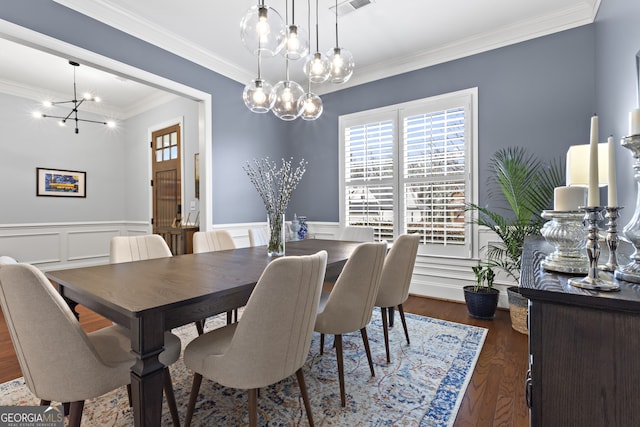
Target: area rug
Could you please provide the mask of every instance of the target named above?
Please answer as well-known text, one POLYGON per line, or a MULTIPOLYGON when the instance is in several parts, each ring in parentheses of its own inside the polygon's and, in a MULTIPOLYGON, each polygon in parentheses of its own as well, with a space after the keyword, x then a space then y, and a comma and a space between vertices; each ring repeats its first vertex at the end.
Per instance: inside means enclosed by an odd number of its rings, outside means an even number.
MULTIPOLYGON (((401 323, 397 319, 395 327, 390 330, 391 364, 387 365, 380 315, 376 309, 371 324, 367 327, 376 376, 371 377, 360 333, 343 335, 343 345, 347 407, 341 408, 336 357, 331 338, 326 339, 324 355, 319 355, 319 334, 314 333, 311 349, 304 370, 315 426, 421 426, 452 426, 486 336, 486 329, 410 314, 406 314, 411 343, 407 346, 401 323)), ((201 387, 192 426, 237 426, 248 425, 248 399, 246 391, 230 389, 204 379, 201 387)), ((306 416, 295 375, 277 384, 261 390, 258 401, 259 422, 261 426, 308 426, 306 416)), ((122 388, 101 397, 85 402, 82 426, 133 426, 132 410, 128 407, 126 389, 122 388)), ((20 378, 0 385, 0 406, 17 405, 37 405, 38 401, 20 378)), ((180 360, 171 369, 178 409, 184 422, 193 376, 180 360)), ((183 347, 197 334, 192 324, 173 330, 182 339, 183 347)), ((223 316, 207 320, 207 329, 224 325, 223 316)), ((172 425, 167 406, 163 404, 162 425, 172 425)))

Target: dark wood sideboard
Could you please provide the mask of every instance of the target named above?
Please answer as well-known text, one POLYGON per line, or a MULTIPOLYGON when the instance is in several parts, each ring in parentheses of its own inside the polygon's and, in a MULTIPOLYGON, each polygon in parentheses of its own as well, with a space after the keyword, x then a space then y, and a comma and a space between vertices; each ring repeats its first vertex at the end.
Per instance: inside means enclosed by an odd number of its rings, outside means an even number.
MULTIPOLYGON (((640 285, 620 281, 620 292, 593 292, 568 285, 568 279, 577 275, 548 272, 542 269, 540 262, 554 248, 541 237, 528 239, 524 247, 520 285, 522 294, 529 299, 529 357, 530 369, 526 383, 531 425, 535 427, 574 426, 640 426, 640 315, 640 285)), ((622 243, 620 253, 620 264, 626 263, 633 249, 630 245, 622 243)), ((599 261, 606 262, 607 253, 604 249, 599 261)))

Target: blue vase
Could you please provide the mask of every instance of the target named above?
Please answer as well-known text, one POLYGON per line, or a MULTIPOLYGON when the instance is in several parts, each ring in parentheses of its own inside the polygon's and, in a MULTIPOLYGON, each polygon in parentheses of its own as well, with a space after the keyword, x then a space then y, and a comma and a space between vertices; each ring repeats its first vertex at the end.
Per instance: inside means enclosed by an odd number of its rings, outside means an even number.
POLYGON ((299 216, 297 217, 299 224, 300 228, 298 232, 298 238, 303 241, 306 237, 308 229, 307 227, 306 220, 306 216, 299 216))

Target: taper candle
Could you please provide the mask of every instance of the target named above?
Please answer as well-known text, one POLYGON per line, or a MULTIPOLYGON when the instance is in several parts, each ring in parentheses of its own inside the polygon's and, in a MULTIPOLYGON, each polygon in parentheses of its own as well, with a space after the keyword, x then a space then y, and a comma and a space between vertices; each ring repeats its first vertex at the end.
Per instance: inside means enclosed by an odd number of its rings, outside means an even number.
POLYGON ((600 205, 599 190, 598 159, 598 115, 593 115, 591 119, 590 140, 589 170, 588 189, 588 207, 596 207, 600 205))
POLYGON ((616 172, 615 149, 615 145, 613 136, 609 136, 608 139, 608 207, 618 207, 617 193, 616 172))
POLYGON ((636 135, 640 134, 640 109, 633 109, 629 114, 629 136, 636 135))

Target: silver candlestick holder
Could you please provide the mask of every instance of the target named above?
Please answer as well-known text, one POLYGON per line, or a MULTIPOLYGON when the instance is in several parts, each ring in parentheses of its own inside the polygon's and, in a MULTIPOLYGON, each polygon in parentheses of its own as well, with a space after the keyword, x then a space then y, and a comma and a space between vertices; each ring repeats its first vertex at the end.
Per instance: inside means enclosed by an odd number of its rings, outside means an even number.
POLYGON ((600 271, 598 267, 598 261, 601 249, 598 239, 598 221, 602 219, 601 214, 602 207, 582 207, 579 209, 585 212, 584 218, 587 222, 588 226, 588 238, 586 248, 587 255, 589 262, 588 273, 586 277, 582 278, 573 278, 569 280, 569 284, 573 286, 591 290, 602 291, 617 291, 620 289, 618 284, 613 281, 604 279, 600 277, 600 271))
POLYGON ((631 257, 631 262, 626 265, 618 267, 614 274, 615 278, 634 283, 640 283, 640 255, 639 251, 640 247, 640 135, 632 135, 622 139, 621 145, 631 151, 634 159, 634 177, 637 183, 637 200, 634 215, 628 224, 624 227, 623 232, 625 236, 631 243, 635 249, 631 257))
POLYGON ((584 213, 579 211, 568 211, 544 210, 541 214, 542 218, 549 219, 544 225, 541 230, 541 234, 544 236, 545 240, 554 246, 555 250, 547 256, 541 262, 541 266, 546 270, 575 274, 588 274, 589 262, 585 252, 585 248, 587 240, 587 233, 584 224, 584 213))
POLYGON ((605 217, 607 220, 607 233, 605 239, 605 241, 609 250, 609 257, 607 263, 599 266, 602 271, 614 272, 618 269, 617 251, 619 240, 617 229, 617 220, 619 217, 619 211, 624 208, 620 207, 613 207, 607 206, 605 209, 605 217))

